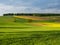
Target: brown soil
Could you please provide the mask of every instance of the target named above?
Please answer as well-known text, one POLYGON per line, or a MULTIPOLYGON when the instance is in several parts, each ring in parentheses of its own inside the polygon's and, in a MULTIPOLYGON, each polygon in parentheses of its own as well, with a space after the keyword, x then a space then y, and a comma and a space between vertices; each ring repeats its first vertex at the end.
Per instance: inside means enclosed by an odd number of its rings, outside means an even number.
POLYGON ((36 26, 48 26, 45 24, 41 24, 43 23, 39 24, 41 23, 31 23, 31 25, 36 26))

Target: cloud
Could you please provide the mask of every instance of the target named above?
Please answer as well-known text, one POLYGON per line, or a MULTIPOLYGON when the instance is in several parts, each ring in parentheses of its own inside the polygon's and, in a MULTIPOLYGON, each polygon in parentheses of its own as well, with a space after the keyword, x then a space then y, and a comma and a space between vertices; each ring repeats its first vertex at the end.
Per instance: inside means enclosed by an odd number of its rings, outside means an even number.
POLYGON ((43 9, 39 8, 41 7, 28 6, 24 6, 20 5, 21 6, 16 6, 10 5, 0 4, 0 15, 4 14, 5 13, 60 13, 60 10, 59 10, 55 8, 43 9))
POLYGON ((15 0, 8 0, 12 2, 15 0))
POLYGON ((16 7, 11 5, 0 4, 0 14, 2 15, 4 13, 13 13, 22 12, 28 7, 20 6, 16 7))
POLYGON ((55 3, 48 3, 48 8, 52 9, 53 8, 58 9, 60 7, 56 7, 60 4, 57 2, 53 2, 55 3))

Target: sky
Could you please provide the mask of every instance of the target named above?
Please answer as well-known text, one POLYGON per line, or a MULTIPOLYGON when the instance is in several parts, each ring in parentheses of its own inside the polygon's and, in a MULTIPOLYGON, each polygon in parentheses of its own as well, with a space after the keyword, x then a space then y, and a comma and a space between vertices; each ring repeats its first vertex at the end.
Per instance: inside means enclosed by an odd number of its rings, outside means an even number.
POLYGON ((60 0, 0 0, 0 15, 3 15, 5 13, 60 13, 60 0))

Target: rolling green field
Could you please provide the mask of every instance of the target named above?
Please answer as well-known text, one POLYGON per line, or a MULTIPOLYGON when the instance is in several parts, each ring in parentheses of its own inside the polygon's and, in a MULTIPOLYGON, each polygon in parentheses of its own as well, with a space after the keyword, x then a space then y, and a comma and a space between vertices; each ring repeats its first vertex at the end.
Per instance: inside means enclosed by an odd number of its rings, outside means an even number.
POLYGON ((5 16, 1 16, 0 19, 0 45, 60 45, 60 23, 58 22, 52 22, 46 21, 41 22, 39 21, 38 23, 38 20, 32 20, 32 22, 29 21, 31 20, 18 18, 17 17, 5 16))
POLYGON ((13 32, 26 31, 57 31, 55 30, 59 31, 60 29, 60 23, 58 22, 54 23, 56 22, 36 22, 33 20, 31 20, 35 22, 27 22, 30 20, 25 19, 27 20, 23 19, 20 19, 15 17, 11 17, 5 16, 6 17, 2 16, 0 18, 0 32, 13 32))

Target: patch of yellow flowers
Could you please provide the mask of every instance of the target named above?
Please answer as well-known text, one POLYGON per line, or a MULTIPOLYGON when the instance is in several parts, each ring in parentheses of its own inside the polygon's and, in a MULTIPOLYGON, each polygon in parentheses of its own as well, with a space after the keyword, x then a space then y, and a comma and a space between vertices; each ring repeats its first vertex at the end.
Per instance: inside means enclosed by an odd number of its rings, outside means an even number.
POLYGON ((60 23, 46 23, 46 26, 51 27, 60 27, 60 23))

